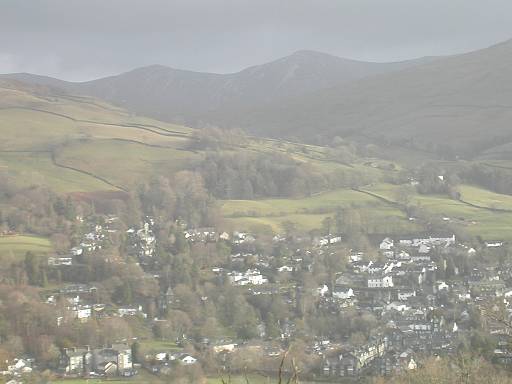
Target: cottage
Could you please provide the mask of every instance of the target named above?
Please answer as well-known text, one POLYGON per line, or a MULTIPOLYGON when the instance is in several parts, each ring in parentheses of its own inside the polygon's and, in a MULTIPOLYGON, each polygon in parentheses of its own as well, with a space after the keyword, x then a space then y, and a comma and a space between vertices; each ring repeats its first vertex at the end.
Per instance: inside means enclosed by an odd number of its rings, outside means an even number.
POLYGON ((393 249, 394 245, 394 240, 390 239, 392 238, 387 237, 381 242, 379 247, 381 251, 388 251, 393 249))
POLYGON ((353 298, 355 296, 352 288, 349 288, 349 289, 345 291, 343 290, 337 290, 333 291, 332 296, 337 299, 345 300, 353 298))
POLYGON ((329 289, 327 285, 324 284, 318 288, 317 289, 316 291, 317 293, 320 297, 324 297, 329 291, 329 289))
POLYGON ((182 365, 192 365, 196 363, 197 361, 197 359, 192 356, 188 354, 183 354, 178 357, 177 356, 177 361, 182 365))
POLYGON ((399 312, 403 312, 409 309, 410 309, 410 307, 403 303, 397 302, 392 302, 386 306, 386 310, 391 311, 389 310, 393 310, 399 312))
POLYGON ((33 359, 15 358, 12 363, 7 366, 7 371, 3 372, 0 372, 0 374, 7 373, 5 374, 16 375, 31 373, 33 369, 32 368, 33 359))
POLYGON ((228 353, 233 352, 237 346, 237 344, 232 342, 226 342, 228 343, 223 342, 225 343, 219 343, 213 346, 212 348, 215 353, 227 352, 228 353))
POLYGON ((277 267, 277 271, 281 273, 286 272, 293 272, 294 268, 291 266, 283 265, 285 266, 282 266, 278 268, 277 267))
POLYGON ((228 241, 230 239, 230 235, 226 232, 224 232, 219 235, 219 239, 226 241, 228 241))

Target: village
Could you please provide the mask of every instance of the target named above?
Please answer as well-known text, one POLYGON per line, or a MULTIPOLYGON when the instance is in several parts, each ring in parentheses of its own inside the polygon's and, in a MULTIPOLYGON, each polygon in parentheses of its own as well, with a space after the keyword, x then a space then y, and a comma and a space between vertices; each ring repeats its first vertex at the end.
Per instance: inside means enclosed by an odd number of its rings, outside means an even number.
MULTIPOLYGON (((268 321, 256 324, 257 334, 245 339, 226 334, 215 339, 205 338, 198 339, 186 334, 169 341, 174 347, 156 347, 142 356, 134 347, 145 340, 126 339, 98 348, 76 344, 62 350, 54 373, 61 377, 133 377, 143 370, 155 375, 170 375, 176 366, 217 365, 226 370, 238 370, 236 361, 243 355, 261 363, 253 367, 255 371, 270 371, 275 368, 286 351, 300 339, 301 351, 308 360, 305 376, 312 379, 335 380, 342 378, 392 374, 416 369, 425 359, 453 355, 477 328, 493 338, 492 353, 494 361, 506 365, 512 362, 512 352, 504 341, 511 331, 498 316, 487 317, 485 313, 503 308, 504 319, 508 320, 512 290, 512 265, 499 261, 506 244, 502 241, 483 242, 477 246, 460 243, 453 233, 429 234, 414 236, 373 236, 374 249, 370 252, 345 247, 343 234, 329 234, 312 238, 277 235, 265 239, 278 253, 265 252, 258 235, 241 231, 218 232, 213 228, 188 228, 180 224, 182 238, 191 246, 225 246, 229 253, 222 263, 208 265, 201 272, 201 279, 217 285, 229 284, 251 301, 277 297, 288 317, 275 322, 276 328, 270 331, 268 321), (320 268, 317 262, 342 253, 343 263, 335 263, 320 276, 328 277, 318 284, 308 277, 320 268), (305 328, 295 313, 307 313, 308 309, 318 315, 318 324, 305 328), (347 318, 347 324, 332 323, 332 319, 347 318), (335 332, 331 327, 344 328, 335 332)), ((64 284, 41 300, 56 310, 55 324, 60 327, 75 322, 86 323, 92 319, 134 318, 153 329, 167 322, 159 316, 171 308, 181 308, 172 283, 153 298, 157 306, 149 311, 147 301, 125 306, 102 302, 94 283, 64 284)), ((59 271, 62 276, 71 276, 88 255, 94 255, 107 246, 111 237, 122 231, 126 237, 127 251, 145 271, 142 279, 162 281, 164 272, 154 260, 158 251, 157 224, 150 216, 139 226, 122 230, 116 215, 102 217, 101 224, 80 218, 86 229, 80 243, 69 250, 69 254, 48 258, 48 267, 59 271)), ((9 363, 2 375, 13 380, 38 369, 38 362, 29 356, 20 356, 9 363)), ((201 301, 208 302, 209 296, 202 296, 201 301)))

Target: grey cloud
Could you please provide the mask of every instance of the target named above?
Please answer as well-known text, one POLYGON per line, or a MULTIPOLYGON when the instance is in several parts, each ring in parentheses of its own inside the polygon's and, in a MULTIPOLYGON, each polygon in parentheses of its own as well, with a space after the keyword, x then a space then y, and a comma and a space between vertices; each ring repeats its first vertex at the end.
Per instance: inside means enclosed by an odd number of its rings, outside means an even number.
POLYGON ((138 66, 158 63, 175 67, 202 71, 229 72, 274 59, 300 49, 312 49, 344 57, 373 61, 394 61, 423 56, 451 54, 480 48, 512 37, 512 24, 509 19, 512 9, 511 0, 238 0, 3 0, 0 4, 0 72, 24 71, 50 75, 73 80, 84 80, 128 70, 138 66))

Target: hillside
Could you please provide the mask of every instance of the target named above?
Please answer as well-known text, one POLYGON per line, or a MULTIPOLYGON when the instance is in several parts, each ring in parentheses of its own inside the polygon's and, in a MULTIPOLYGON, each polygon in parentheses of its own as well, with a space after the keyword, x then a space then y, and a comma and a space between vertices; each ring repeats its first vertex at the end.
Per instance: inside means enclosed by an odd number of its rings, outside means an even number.
POLYGON ((14 81, 0 81, 0 130, 2 137, 0 148, 0 169, 13 175, 23 184, 44 184, 59 192, 90 192, 123 190, 152 175, 159 169, 169 172, 178 167, 181 160, 191 164, 198 155, 180 149, 190 141, 191 130, 185 127, 158 122, 150 119, 134 117, 126 111, 92 98, 63 95, 50 87, 29 85, 14 81))
MULTIPOLYGON (((44 185, 58 193, 101 198, 111 196, 116 198, 157 176, 172 177, 176 172, 188 169, 195 170, 212 151, 195 148, 199 136, 196 130, 147 118, 135 117, 125 110, 93 98, 65 95, 51 87, 4 80, 0 82, 0 131, 3 140, 0 144, 0 172, 5 172, 14 177, 21 186, 44 185)), ((226 225, 236 229, 267 232, 281 232, 286 222, 294 222, 300 230, 320 229, 325 218, 334 216, 340 209, 356 210, 368 233, 405 233, 420 228, 409 222, 406 212, 394 200, 396 186, 386 184, 385 180, 395 177, 408 160, 403 159, 393 164, 388 160, 353 157, 349 163, 340 160, 332 148, 295 143, 282 140, 248 138, 242 143, 216 150, 219 155, 235 155, 250 156, 257 154, 263 158, 281 155, 306 166, 305 171, 336 181, 309 196, 237 200, 219 200, 218 205, 226 225), (353 183, 364 186, 364 190, 352 189, 353 183)), ((439 219, 446 216, 457 218, 457 225, 475 234, 508 236, 511 221, 509 212, 510 198, 484 189, 465 187, 461 189, 464 201, 457 202, 444 195, 431 197, 417 196, 417 201, 439 219), (506 212, 494 212, 493 208, 507 208, 506 212)))
POLYGON ((174 173, 183 170, 193 170, 212 152, 220 155, 257 154, 273 156, 282 155, 289 159, 289 163, 306 164, 317 174, 333 174, 338 171, 357 172, 350 167, 332 159, 327 148, 272 140, 249 138, 240 143, 230 143, 218 148, 200 147, 197 143, 201 140, 196 129, 136 116, 123 109, 91 97, 72 96, 50 86, 32 85, 12 80, 2 80, 0 84, 0 131, 3 140, 0 144, 0 169, 12 174, 23 184, 44 184, 59 192, 127 191, 156 176, 172 177, 174 173))
POLYGON ((225 74, 202 73, 175 69, 159 65, 140 68, 119 75, 81 83, 71 83, 47 77, 28 74, 3 75, 3 77, 60 88, 72 94, 79 94, 93 96, 113 103, 140 114, 167 121, 182 123, 193 126, 207 125, 215 122, 210 113, 223 117, 230 117, 237 111, 304 95, 309 93, 352 82, 366 77, 400 70, 435 60, 430 58, 393 63, 373 63, 344 59, 313 51, 300 51, 272 62, 248 68, 237 73, 225 74))
MULTIPOLYGON (((65 95, 51 87, 4 80, 0 84, 0 131, 3 139, 0 145, 0 171, 12 175, 21 186, 44 185, 58 193, 100 198, 118 197, 157 176, 171 177, 178 171, 196 168, 212 150, 197 149, 194 145, 198 137, 195 130, 145 118, 135 117, 126 111, 94 98, 65 95)), ((277 199, 271 204, 278 209, 273 220, 259 219, 246 212, 253 209, 253 202, 223 201, 218 204, 229 226, 257 230, 279 230, 284 222, 293 220, 302 228, 313 229, 321 226, 321 220, 341 207, 348 207, 359 199, 362 208, 382 210, 381 219, 375 220, 375 228, 389 220, 387 213, 392 213, 398 223, 407 224, 405 215, 394 208, 379 204, 378 200, 353 191, 349 188, 341 188, 334 192, 303 199, 277 199)), ((363 158, 349 165, 336 159, 328 148, 276 140, 248 138, 244 143, 213 151, 219 155, 258 156, 262 158, 284 156, 298 165, 304 164, 312 174, 334 180, 342 177, 348 180, 362 178, 379 180, 384 172, 365 164, 363 158)))
POLYGON ((510 156, 510 146, 503 145, 512 141, 510 122, 512 118, 512 89, 509 82, 512 77, 512 40, 486 49, 466 54, 440 59, 400 71, 376 76, 314 93, 309 95, 262 108, 254 108, 236 112, 229 118, 215 114, 211 119, 222 125, 241 126, 253 132, 274 136, 312 137, 316 135, 331 137, 338 135, 376 142, 410 146, 419 149, 446 155, 474 156, 485 151, 488 159, 493 152, 493 148, 499 144, 499 156, 510 156))

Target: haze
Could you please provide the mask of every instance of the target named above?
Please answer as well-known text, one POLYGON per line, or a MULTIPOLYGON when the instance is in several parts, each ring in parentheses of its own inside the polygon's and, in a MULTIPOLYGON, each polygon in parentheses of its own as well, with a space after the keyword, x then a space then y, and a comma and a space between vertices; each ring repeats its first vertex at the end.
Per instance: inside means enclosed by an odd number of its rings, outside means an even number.
POLYGON ((144 65, 159 64, 191 70, 223 73, 234 72, 252 65, 269 61, 302 49, 316 50, 342 57, 369 61, 388 62, 426 56, 435 56, 472 51, 512 37, 512 24, 509 19, 512 9, 512 2, 505 0, 431 0, 427 1, 413 0, 283 0, 279 1, 215 0, 156 0, 144 1, 122 0, 80 2, 67 0, 45 0, 34 2, 11 0, 3 0, 0 11, 0 73, 28 72, 52 76, 67 80, 87 80, 125 71, 144 65))

